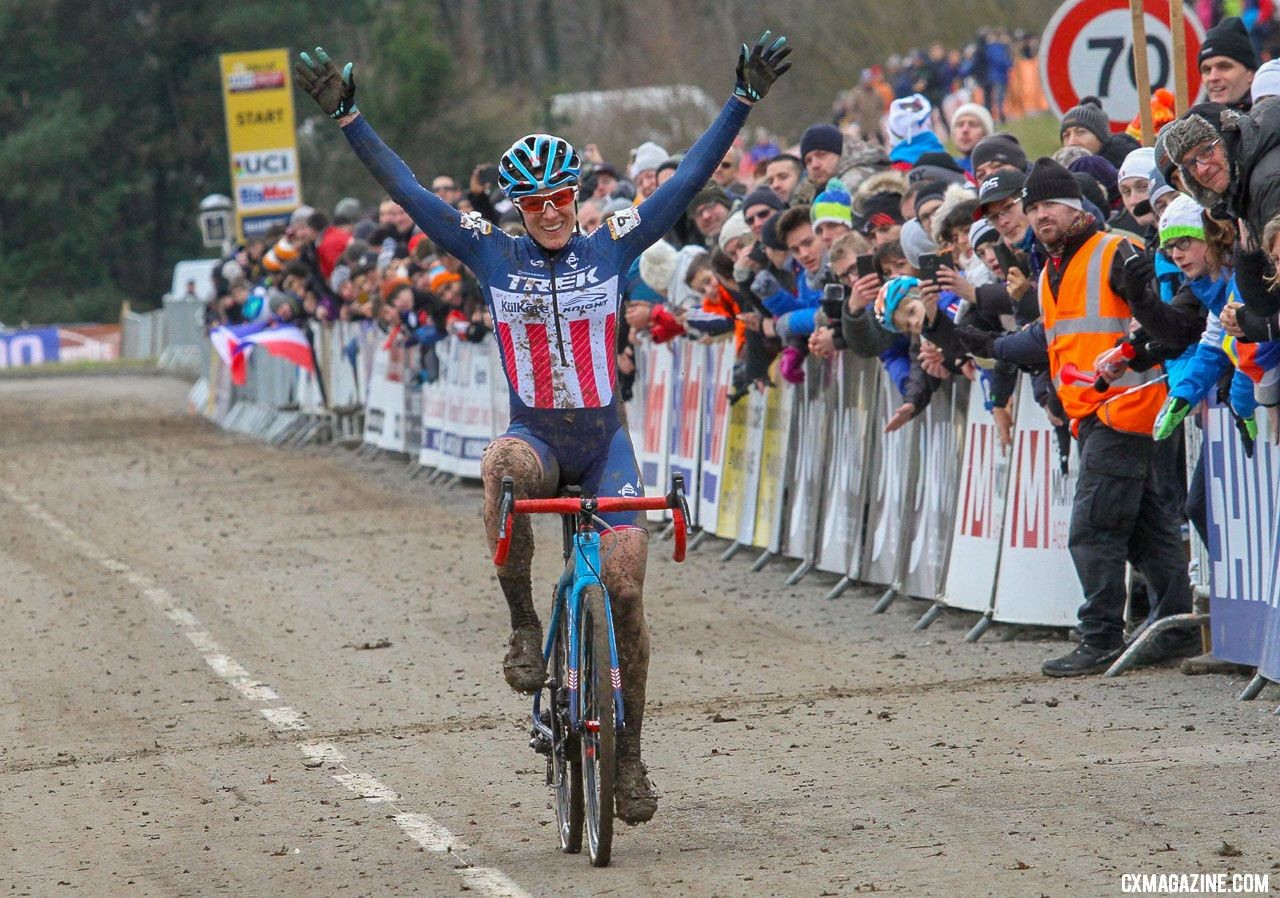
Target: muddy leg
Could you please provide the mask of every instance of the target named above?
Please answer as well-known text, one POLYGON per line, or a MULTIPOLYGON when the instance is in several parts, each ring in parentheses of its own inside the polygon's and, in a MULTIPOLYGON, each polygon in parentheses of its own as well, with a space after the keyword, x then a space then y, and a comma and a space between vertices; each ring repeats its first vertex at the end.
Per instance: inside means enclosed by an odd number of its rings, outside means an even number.
MULTIPOLYGON (((533 603, 530 569, 534 545, 531 525, 527 516, 515 516, 508 560, 498 571, 498 579, 509 608, 513 633, 504 665, 504 674, 510 686, 521 691, 535 691, 542 683, 541 625, 533 603)), ((553 491, 556 472, 546 472, 535 450, 522 440, 508 437, 496 440, 486 449, 481 468, 485 494, 484 519, 490 554, 496 546, 499 527, 498 518, 502 480, 506 475, 514 478, 516 498, 544 497, 553 491)))

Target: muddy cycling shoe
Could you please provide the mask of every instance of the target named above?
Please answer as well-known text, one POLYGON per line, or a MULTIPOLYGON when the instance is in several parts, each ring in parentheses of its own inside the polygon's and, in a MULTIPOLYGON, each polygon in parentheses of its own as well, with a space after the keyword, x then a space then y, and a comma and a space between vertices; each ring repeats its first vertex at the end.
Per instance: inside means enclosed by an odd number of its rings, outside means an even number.
POLYGON ((503 662, 504 677, 511 688, 523 693, 531 694, 538 691, 545 683, 545 667, 541 644, 542 640, 540 628, 533 626, 525 626, 513 631, 508 641, 508 650, 503 662))
POLYGON ((614 788, 615 798, 615 816, 628 825, 636 825, 650 820, 656 812, 659 794, 649 779, 646 766, 640 758, 621 758, 617 760, 616 776, 614 788))

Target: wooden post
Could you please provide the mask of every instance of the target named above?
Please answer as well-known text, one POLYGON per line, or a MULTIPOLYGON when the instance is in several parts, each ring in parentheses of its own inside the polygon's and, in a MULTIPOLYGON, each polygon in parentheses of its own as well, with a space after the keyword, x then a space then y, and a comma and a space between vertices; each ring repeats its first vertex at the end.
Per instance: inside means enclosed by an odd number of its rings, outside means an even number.
POLYGON ((1133 55, 1135 78, 1137 85, 1144 146, 1151 146, 1154 142, 1154 129, 1151 105, 1151 88, 1147 57, 1147 46, 1144 17, 1143 0, 1130 0, 1133 35, 1133 55))
POLYGON ((1176 113, 1179 117, 1185 112, 1189 104, 1189 96, 1183 0, 1170 0, 1170 25, 1172 40, 1171 52, 1173 57, 1174 88, 1176 113))

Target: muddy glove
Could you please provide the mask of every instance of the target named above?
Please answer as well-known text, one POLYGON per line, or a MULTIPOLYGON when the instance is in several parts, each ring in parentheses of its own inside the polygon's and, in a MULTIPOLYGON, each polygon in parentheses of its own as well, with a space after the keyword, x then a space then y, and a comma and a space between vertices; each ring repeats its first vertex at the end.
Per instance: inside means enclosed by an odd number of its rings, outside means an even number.
POLYGON ((766 300, 771 298, 783 289, 776 276, 770 271, 766 269, 756 274, 751 284, 751 292, 762 300, 766 300))
POLYGON ((763 98, 775 80, 791 68, 791 64, 782 62, 791 52, 791 48, 786 46, 786 36, 780 36, 770 44, 771 31, 766 30, 749 52, 746 43, 741 45, 736 71, 736 82, 733 94, 749 103, 753 103, 763 98))
POLYGON ((1231 413, 1241 440, 1243 450, 1247 458, 1252 459, 1254 455, 1258 430, 1256 419, 1252 415, 1244 418, 1231 409, 1231 413))
POLYGON ((322 48, 316 46, 314 58, 306 52, 300 53, 300 61, 294 65, 294 80, 297 87, 312 97, 323 112, 336 120, 356 111, 354 99, 355 88, 353 70, 353 63, 348 62, 341 74, 322 48))
POLYGON ((1165 401, 1155 421, 1153 429, 1153 436, 1155 440, 1163 440, 1172 436, 1178 427, 1192 409, 1192 405, 1184 399, 1170 395, 1165 401))

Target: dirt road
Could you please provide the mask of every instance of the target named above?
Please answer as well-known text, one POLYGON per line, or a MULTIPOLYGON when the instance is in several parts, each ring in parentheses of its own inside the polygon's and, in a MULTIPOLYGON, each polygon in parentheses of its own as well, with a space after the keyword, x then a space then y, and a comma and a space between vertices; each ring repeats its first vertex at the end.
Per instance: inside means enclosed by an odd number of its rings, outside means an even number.
MULTIPOLYGON (((1062 641, 962 642, 969 620, 946 617, 923 635, 909 628, 924 608, 903 600, 877 617, 865 592, 825 603, 817 576, 785 589, 786 563, 750 575, 746 556, 722 565, 708 547, 677 568, 665 543, 652 548, 646 601, 654 633, 647 757, 663 796, 657 819, 616 838, 612 868, 593 871, 582 856, 558 855, 540 759, 527 749, 526 706, 500 679, 507 616, 483 550, 476 488, 439 489, 405 481, 400 464, 359 462, 340 450, 283 451, 226 435, 185 413, 185 384, 143 377, 0 382, 0 895, 486 895, 738 896, 743 895, 1119 896, 1125 872, 1270 872, 1280 886, 1273 803, 1280 719, 1270 716, 1276 695, 1248 705, 1232 701, 1244 681, 1149 670, 1114 681, 1051 682, 1037 675, 1040 660, 1065 648, 1062 641)), ((544 527, 535 589, 543 595, 556 567, 555 533, 544 527)))

